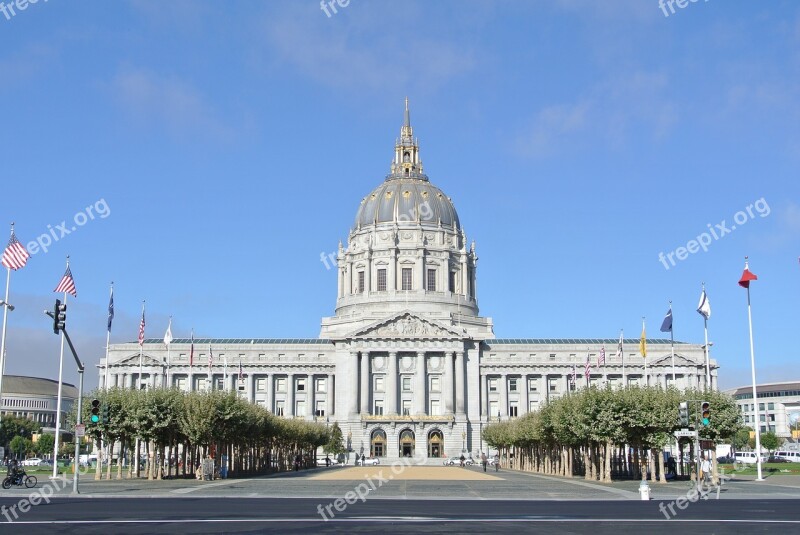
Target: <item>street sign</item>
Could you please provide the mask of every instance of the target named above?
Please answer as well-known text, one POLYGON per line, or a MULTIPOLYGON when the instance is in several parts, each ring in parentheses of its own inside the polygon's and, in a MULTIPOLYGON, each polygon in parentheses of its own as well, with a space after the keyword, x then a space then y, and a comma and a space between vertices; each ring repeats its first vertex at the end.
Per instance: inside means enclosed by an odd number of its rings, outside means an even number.
POLYGON ((693 438, 697 436, 697 432, 687 429, 682 429, 674 432, 674 436, 677 438, 685 437, 689 437, 693 438))
POLYGON ((75 427, 75 433, 76 437, 84 437, 85 435, 85 425, 83 424, 77 424, 75 427))

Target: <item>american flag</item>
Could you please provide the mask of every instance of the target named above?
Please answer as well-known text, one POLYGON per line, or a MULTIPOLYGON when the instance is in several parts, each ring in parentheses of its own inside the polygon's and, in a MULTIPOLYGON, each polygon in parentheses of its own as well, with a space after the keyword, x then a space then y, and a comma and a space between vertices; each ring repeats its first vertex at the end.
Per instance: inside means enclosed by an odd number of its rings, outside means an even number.
POLYGON ((240 360, 239 367, 238 378, 241 379, 243 378, 243 374, 242 363, 241 358, 240 360))
POLYGON ((138 341, 139 345, 142 346, 144 341, 146 320, 145 322, 145 309, 143 304, 142 316, 139 328, 138 341))
POLYGON ((589 354, 587 354, 587 358, 585 366, 585 372, 584 372, 587 384, 590 378, 591 370, 590 359, 589 354))
POLYGON ((20 269, 26 265, 27 260, 30 256, 22 244, 18 240, 15 235, 14 231, 12 226, 10 239, 8 245, 4 251, 2 257, 2 265, 9 269, 14 270, 20 269))
POLYGON ((209 345, 209 351, 208 362, 209 374, 212 370, 212 365, 213 359, 212 348, 210 344, 209 345))
POLYGON ((598 359, 598 367, 603 366, 604 368, 605 362, 605 351, 604 344, 601 348, 600 353, 598 359))
POLYGON ((71 294, 73 297, 77 297, 76 287, 74 281, 69 265, 67 265, 66 271, 64 275, 56 288, 55 287, 54 293, 59 293, 63 292, 71 294))

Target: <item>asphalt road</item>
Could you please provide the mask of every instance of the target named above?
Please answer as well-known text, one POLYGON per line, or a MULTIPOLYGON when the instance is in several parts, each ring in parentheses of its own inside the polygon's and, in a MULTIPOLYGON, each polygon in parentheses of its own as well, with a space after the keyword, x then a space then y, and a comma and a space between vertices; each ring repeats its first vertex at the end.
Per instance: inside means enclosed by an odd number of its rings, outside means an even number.
POLYGON ((3 496, 0 500, 0 530, 3 534, 24 533, 138 534, 143 533, 373 533, 389 530, 400 530, 404 533, 590 533, 594 534, 691 533, 713 534, 800 533, 800 500, 713 500, 688 503, 684 510, 674 507, 674 517, 662 502, 622 501, 564 501, 422 500, 368 499, 350 504, 339 502, 340 512, 328 498, 199 498, 189 497, 127 498, 54 497, 19 514, 19 497, 3 496))

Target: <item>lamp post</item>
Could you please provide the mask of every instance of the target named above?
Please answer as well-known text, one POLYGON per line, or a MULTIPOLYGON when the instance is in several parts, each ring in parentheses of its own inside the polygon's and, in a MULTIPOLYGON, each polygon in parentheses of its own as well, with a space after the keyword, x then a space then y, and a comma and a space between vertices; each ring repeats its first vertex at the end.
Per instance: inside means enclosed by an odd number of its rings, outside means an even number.
POLYGON ((703 350, 704 350, 706 370, 706 389, 711 390, 710 360, 710 348, 714 346, 714 342, 708 342, 702 346, 703 350))
POLYGON ((466 432, 462 432, 462 452, 464 452, 466 451, 465 444, 466 432))

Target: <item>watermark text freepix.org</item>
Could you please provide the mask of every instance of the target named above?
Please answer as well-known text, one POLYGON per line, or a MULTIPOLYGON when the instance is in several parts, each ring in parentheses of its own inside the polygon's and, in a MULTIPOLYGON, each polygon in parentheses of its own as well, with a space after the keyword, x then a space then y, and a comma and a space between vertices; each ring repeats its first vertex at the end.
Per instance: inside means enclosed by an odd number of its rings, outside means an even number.
POLYGON ((679 247, 668 253, 660 252, 658 256, 659 260, 667 270, 676 265, 676 260, 685 260, 688 256, 702 250, 706 253, 713 240, 718 240, 745 224, 757 214, 762 218, 766 217, 772 212, 766 200, 762 197, 742 210, 736 212, 733 217, 734 224, 729 225, 725 219, 714 225, 707 223, 708 232, 703 232, 683 246, 679 247))
MULTIPOLYGON (((9 523, 19 519, 20 513, 24 514, 30 511, 31 507, 39 505, 43 502, 49 504, 52 496, 58 491, 64 489, 74 482, 72 478, 65 477, 63 478, 54 478, 20 500, 15 504, 9 507, 4 505, 0 506, 0 515, 6 519, 5 522, 9 523)), ((89 470, 88 466, 84 467, 80 466, 78 468, 80 475, 86 475, 89 470)), ((1 519, 0 523, 4 523, 1 519)))
POLYGON ((72 225, 68 225, 67 220, 63 220, 60 224, 52 225, 47 225, 48 232, 40 235, 34 240, 27 243, 26 248, 31 257, 39 252, 47 253, 49 247, 54 243, 60 240, 96 218, 105 219, 111 214, 110 208, 104 198, 102 198, 88 206, 82 211, 76 213, 72 218, 72 225))
MULTIPOLYGON (((675 5, 681 9, 685 8, 691 3, 696 3, 701 0, 659 0, 658 6, 664 14, 665 17, 668 17, 670 13, 676 14, 675 5), (670 12, 666 11, 668 7, 670 12)), ((708 2, 708 0, 704 0, 704 2, 708 2)))
MULTIPOLYGON (((5 16, 6 20, 11 20, 12 17, 16 16, 18 12, 24 11, 31 5, 38 3, 40 0, 14 0, 7 3, 4 1, 0 1, 0 12, 5 16)), ((43 2, 47 2, 49 0, 43 0, 43 2)))

